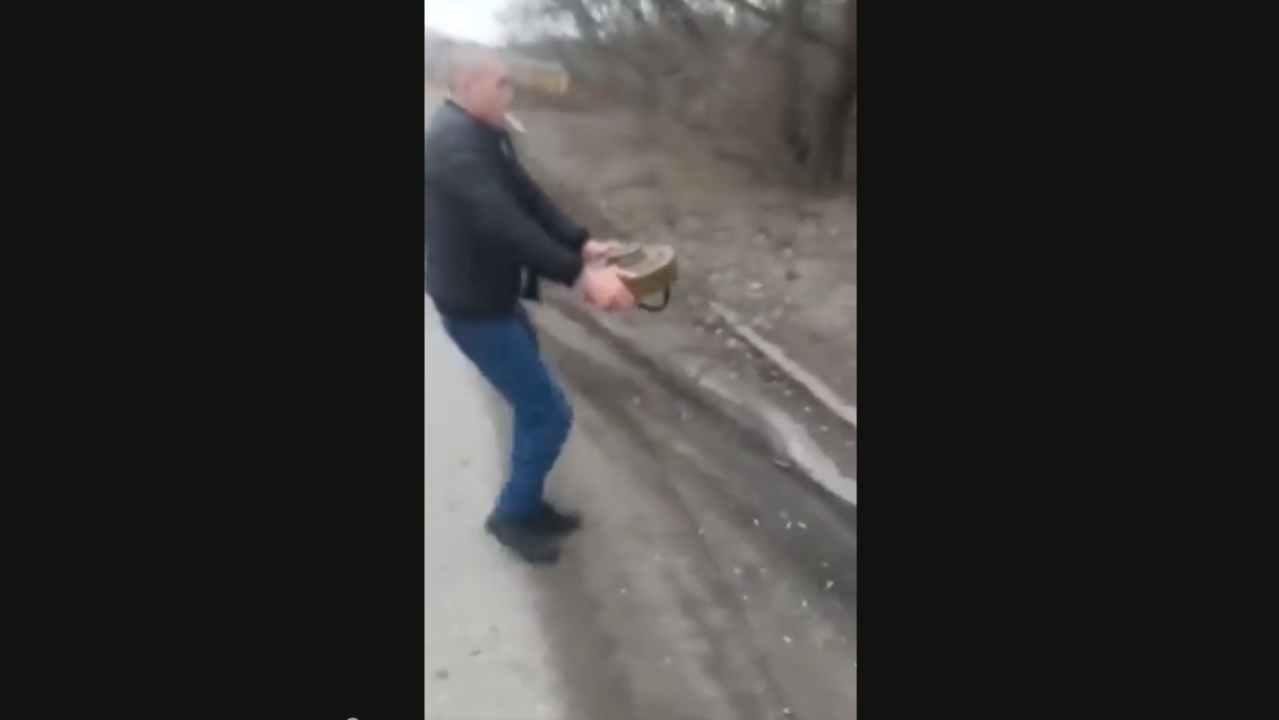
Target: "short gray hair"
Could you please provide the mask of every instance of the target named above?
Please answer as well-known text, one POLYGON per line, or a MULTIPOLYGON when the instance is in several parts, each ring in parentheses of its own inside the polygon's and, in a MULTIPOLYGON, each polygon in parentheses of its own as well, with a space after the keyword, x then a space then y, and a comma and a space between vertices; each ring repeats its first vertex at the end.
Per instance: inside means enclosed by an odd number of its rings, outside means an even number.
POLYGON ((445 77, 449 91, 454 89, 460 80, 464 79, 487 67, 494 62, 500 63, 504 62, 500 53, 489 47, 475 43, 457 43, 449 53, 445 68, 445 77))

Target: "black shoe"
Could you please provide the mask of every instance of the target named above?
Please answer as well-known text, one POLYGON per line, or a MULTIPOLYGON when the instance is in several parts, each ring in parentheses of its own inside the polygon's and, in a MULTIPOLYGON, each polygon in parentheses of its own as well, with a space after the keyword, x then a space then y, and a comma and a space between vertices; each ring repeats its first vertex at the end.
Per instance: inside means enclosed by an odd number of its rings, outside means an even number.
POLYGON ((532 523, 504 521, 490 517, 485 524, 485 529, 501 544, 513 552, 524 561, 533 564, 553 564, 559 559, 558 544, 554 537, 539 531, 532 523))
POLYGON ((564 512, 543 501, 541 512, 532 523, 538 532, 557 537, 564 537, 579 529, 582 523, 582 518, 580 514, 573 512, 564 512))

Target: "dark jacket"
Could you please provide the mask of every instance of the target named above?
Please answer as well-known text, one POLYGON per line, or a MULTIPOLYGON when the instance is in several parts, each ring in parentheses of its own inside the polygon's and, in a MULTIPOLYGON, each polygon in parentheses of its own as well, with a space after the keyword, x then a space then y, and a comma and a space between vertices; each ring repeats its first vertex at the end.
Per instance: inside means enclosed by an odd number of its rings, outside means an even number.
POLYGON ((560 212, 519 163, 508 133, 477 121, 456 104, 447 100, 436 112, 427 129, 425 143, 425 287, 440 313, 449 317, 490 317, 514 312, 520 297, 538 299, 538 277, 544 277, 571 287, 584 269, 580 251, 589 235, 560 212))

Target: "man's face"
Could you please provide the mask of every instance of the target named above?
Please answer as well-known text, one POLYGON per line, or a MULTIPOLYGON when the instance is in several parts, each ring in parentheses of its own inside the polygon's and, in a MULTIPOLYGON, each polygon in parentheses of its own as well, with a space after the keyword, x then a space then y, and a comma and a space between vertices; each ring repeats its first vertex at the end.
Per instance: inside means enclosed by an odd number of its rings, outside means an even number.
POLYGON ((512 101, 513 93, 505 65, 498 58, 493 58, 478 68, 463 81, 459 89, 459 98, 473 115, 492 126, 501 127, 504 123, 512 101))

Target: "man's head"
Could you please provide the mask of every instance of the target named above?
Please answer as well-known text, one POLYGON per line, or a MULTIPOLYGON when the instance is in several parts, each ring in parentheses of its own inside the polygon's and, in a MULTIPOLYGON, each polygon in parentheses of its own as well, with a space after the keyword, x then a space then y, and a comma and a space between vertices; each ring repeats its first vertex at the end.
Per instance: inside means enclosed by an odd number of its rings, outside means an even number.
POLYGON ((512 99, 513 93, 505 64, 496 52, 487 48, 461 47, 454 52, 450 66, 450 90, 454 99, 475 117, 485 123, 495 127, 503 127, 512 99))

